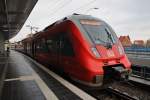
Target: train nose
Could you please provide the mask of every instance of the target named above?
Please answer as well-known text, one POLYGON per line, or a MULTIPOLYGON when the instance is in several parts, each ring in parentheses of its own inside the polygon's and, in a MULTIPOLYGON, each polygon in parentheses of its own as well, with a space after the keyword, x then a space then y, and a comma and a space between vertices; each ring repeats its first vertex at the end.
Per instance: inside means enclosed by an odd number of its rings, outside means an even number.
MULTIPOLYGON (((101 56, 101 58, 107 59, 111 58, 115 58, 116 56, 115 52, 114 51, 116 50, 112 49, 114 47, 109 48, 111 47, 107 48, 106 47, 101 45, 97 45, 96 47, 98 52, 101 56)), ((112 45, 111 44, 111 46, 112 46, 112 45)))

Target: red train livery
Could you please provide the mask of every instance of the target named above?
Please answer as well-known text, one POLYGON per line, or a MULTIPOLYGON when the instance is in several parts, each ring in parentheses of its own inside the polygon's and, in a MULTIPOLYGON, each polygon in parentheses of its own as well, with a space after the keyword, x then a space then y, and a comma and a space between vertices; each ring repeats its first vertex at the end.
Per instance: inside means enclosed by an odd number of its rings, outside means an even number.
POLYGON ((76 14, 58 21, 51 25, 47 27, 42 31, 37 33, 32 37, 22 40, 23 48, 24 48, 22 52, 26 53, 34 58, 39 61, 43 63, 53 65, 49 67, 54 67, 62 71, 72 78, 80 83, 90 86, 102 86, 105 79, 108 79, 116 77, 122 78, 129 78, 128 77, 130 70, 131 64, 128 59, 121 44, 112 28, 107 24, 103 21, 97 18, 93 17, 89 15, 78 15, 76 14))

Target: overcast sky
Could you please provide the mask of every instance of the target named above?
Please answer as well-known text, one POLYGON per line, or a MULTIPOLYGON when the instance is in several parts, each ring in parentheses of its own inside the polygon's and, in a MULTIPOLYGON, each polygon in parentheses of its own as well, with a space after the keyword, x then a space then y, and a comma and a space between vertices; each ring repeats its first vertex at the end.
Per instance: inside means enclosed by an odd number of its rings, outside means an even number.
POLYGON ((89 14, 93 16, 97 17, 107 22, 115 31, 118 36, 123 35, 128 35, 130 36, 132 41, 136 39, 141 39, 146 40, 150 38, 150 0, 38 0, 37 4, 36 5, 21 30, 11 41, 17 41, 21 40, 26 37, 26 35, 30 33, 30 29, 25 26, 28 25, 39 27, 39 31, 41 30, 52 23, 64 17, 72 14, 73 13, 89 14), (96 9, 98 10, 93 9, 92 8, 96 7, 100 9, 96 9))

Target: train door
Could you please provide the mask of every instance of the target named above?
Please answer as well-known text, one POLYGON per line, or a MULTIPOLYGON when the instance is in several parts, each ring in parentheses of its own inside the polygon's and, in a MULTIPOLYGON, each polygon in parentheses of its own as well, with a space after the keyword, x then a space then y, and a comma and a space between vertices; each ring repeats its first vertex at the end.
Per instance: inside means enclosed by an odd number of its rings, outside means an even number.
POLYGON ((52 65, 57 67, 59 64, 59 59, 58 61, 59 57, 59 47, 60 41, 59 36, 55 36, 47 38, 46 43, 48 50, 49 54, 48 58, 49 57, 48 59, 50 64, 52 64, 52 65))
POLYGON ((56 64, 57 62, 58 66, 61 66, 60 62, 61 64, 61 37, 60 33, 57 37, 57 43, 56 41, 57 51, 56 49, 57 54, 56 52, 57 56, 56 54, 57 57, 56 62, 57 60, 56 64))
POLYGON ((48 49, 46 45, 46 39, 45 38, 41 38, 43 39, 38 39, 40 40, 36 41, 36 49, 35 58, 39 61, 45 64, 47 64, 48 58, 47 60, 48 53, 48 49))
POLYGON ((67 33, 63 33, 60 38, 60 46, 59 55, 59 59, 60 67, 63 67, 63 70, 68 73, 73 72, 72 70, 75 69, 73 67, 75 54, 74 53, 73 46, 67 33))
POLYGON ((32 41, 32 56, 34 59, 35 53, 36 52, 35 49, 36 51, 35 47, 36 49, 35 41, 32 41))
POLYGON ((63 54, 62 53, 62 49, 64 45, 64 39, 62 35, 64 34, 62 33, 60 33, 57 39, 57 64, 59 65, 59 69, 62 70, 63 70, 62 62, 62 58, 63 54))
POLYGON ((27 54, 30 55, 30 42, 27 42, 27 54))
POLYGON ((23 46, 24 44, 23 48, 24 48, 23 52, 26 53, 27 53, 27 43, 25 42, 23 42, 23 46))

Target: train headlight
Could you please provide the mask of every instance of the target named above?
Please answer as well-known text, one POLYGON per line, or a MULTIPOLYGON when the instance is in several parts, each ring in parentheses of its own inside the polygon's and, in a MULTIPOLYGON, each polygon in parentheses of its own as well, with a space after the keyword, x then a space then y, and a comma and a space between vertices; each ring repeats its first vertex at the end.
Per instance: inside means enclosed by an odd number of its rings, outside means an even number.
POLYGON ((100 57, 100 55, 96 48, 92 47, 94 48, 91 48, 92 51, 94 55, 98 58, 100 57))
POLYGON ((124 51, 122 47, 118 46, 118 50, 121 56, 122 55, 124 54, 124 51))

